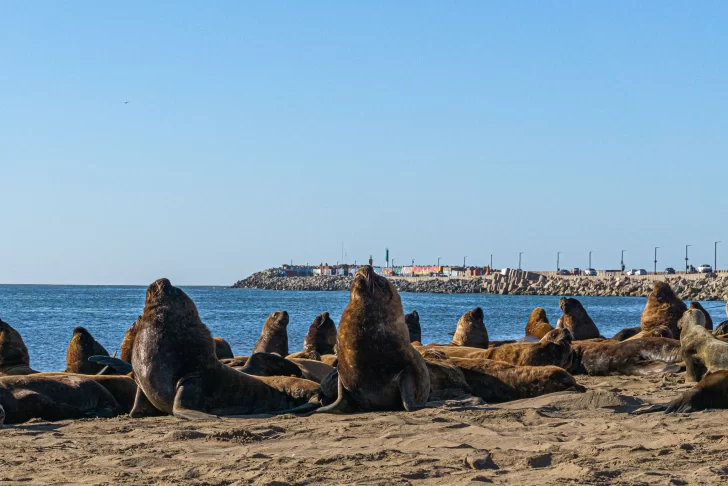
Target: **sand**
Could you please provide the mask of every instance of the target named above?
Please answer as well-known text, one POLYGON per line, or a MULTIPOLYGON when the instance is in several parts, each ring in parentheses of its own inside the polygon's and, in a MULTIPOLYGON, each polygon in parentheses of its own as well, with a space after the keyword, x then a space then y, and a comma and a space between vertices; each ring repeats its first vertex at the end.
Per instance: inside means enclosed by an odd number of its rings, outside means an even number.
POLYGON ((644 403, 665 403, 687 388, 683 374, 652 377, 581 377, 578 381, 590 390, 584 394, 567 392, 497 405, 478 404, 478 400, 440 403, 413 413, 400 412, 290 417, 225 418, 217 421, 191 422, 168 417, 133 419, 126 417, 54 422, 37 421, 0 429, 0 484, 178 484, 182 485, 427 484, 456 484, 503 483, 527 485, 574 484, 716 484, 728 481, 728 411, 709 411, 683 415, 631 415, 627 412, 644 403))

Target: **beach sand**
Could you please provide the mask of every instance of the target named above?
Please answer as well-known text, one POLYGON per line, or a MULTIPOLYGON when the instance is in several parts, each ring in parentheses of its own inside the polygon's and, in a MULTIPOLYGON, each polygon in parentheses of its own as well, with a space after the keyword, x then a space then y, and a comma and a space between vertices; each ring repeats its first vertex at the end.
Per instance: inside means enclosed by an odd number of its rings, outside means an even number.
POLYGON ((268 485, 339 484, 456 484, 505 483, 526 485, 577 484, 716 484, 728 481, 728 411, 712 411, 681 415, 657 413, 637 416, 626 414, 640 402, 665 403, 690 387, 684 384, 684 374, 649 377, 580 377, 578 381, 590 390, 584 394, 566 392, 497 405, 476 405, 477 400, 445 403, 412 413, 397 412, 293 417, 224 418, 218 421, 191 422, 169 417, 133 419, 126 417, 55 422, 36 421, 0 429, 0 484, 144 484, 219 485, 242 484, 268 485))

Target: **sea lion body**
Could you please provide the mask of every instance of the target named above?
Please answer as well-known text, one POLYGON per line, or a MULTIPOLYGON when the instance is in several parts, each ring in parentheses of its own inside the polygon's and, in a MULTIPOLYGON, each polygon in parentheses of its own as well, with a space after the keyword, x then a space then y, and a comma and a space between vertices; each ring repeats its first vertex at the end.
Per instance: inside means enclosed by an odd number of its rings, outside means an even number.
POLYGON ((457 346, 463 346, 479 348, 487 348, 489 343, 488 333, 483 320, 484 316, 482 308, 477 307, 467 312, 459 319, 451 344, 457 346))
POLYGON ((542 307, 537 307, 531 313, 525 329, 525 335, 534 337, 540 339, 549 332, 554 329, 549 322, 545 311, 542 307))
POLYGON ((412 410, 423 407, 430 393, 430 380, 425 360, 411 345, 399 294, 387 279, 376 274, 371 266, 365 266, 358 271, 351 286, 350 301, 343 313, 339 326, 337 339, 338 373, 338 389, 336 402, 319 410, 325 412, 357 410, 367 411, 384 410, 412 410))
POLYGON ((648 296, 647 302, 641 316, 640 326, 642 330, 650 330, 657 327, 667 327, 672 333, 675 339, 679 339, 680 335, 680 330, 677 325, 678 322, 687 309, 685 303, 676 296, 668 283, 660 281, 656 281, 653 286, 653 289, 648 296))
POLYGON ((131 363, 133 347, 136 334, 136 326, 137 322, 141 319, 141 316, 138 316, 137 320, 129 327, 125 333, 121 344, 119 358, 124 362, 131 363))
POLYGON ((405 315, 405 322, 408 329, 410 342, 421 342, 421 329, 419 316, 418 311, 414 310, 410 313, 405 315))
POLYGON ((574 343, 572 347, 573 351, 572 363, 568 370, 572 375, 585 374, 596 376, 623 375, 645 375, 668 372, 678 372, 680 367, 675 364, 681 361, 680 350, 680 342, 674 339, 658 337, 653 337, 619 342, 608 340, 600 342, 588 342, 574 343))
POLYGON ((660 326, 647 330, 641 330, 636 334, 624 340, 621 342, 650 337, 662 337, 666 338, 675 339, 673 334, 668 327, 664 326, 660 326))
POLYGON ((5 416, 5 423, 22 423, 34 418, 39 418, 52 421, 88 417, 111 417, 121 414, 123 410, 110 392, 94 380, 80 375, 66 374, 62 376, 45 376, 36 374, 24 376, 8 376, 0 378, 0 414, 5 416))
MULTIPOLYGON (((143 314, 137 323, 132 356, 133 372, 141 393, 158 410, 178 417, 194 419, 216 415, 237 415, 288 410, 315 401, 318 394, 318 384, 307 380, 286 377, 256 378, 230 368, 219 361, 215 355, 214 342, 209 330, 201 321, 195 305, 182 290, 172 286, 168 279, 159 279, 148 287, 143 314)), ((135 417, 136 405, 131 415, 135 417)))
POLYGON ((317 353, 320 360, 320 355, 329 354, 335 354, 337 334, 336 326, 334 322, 330 317, 329 312, 324 312, 315 318, 308 331, 304 339, 303 348, 303 353, 309 353, 309 359, 315 359, 316 355, 311 353, 317 353))
POLYGON ((557 328, 563 328, 568 329, 572 333, 574 341, 586 340, 600 337, 599 330, 578 299, 561 297, 560 302, 560 307, 563 313, 557 323, 557 328))
POLYGON ((667 406, 666 413, 688 413, 701 410, 712 409, 724 409, 728 408, 728 370, 721 370, 710 373, 707 373, 694 388, 685 392, 667 406))
POLYGON ((115 399, 121 408, 121 413, 129 413, 133 407, 137 391, 137 386, 133 378, 123 375, 97 375, 71 374, 64 372, 44 372, 34 376, 43 377, 74 376, 80 376, 98 383, 108 390, 115 399))
POLYGON ((686 382, 693 382, 700 381, 706 373, 720 370, 728 369, 728 343, 716 338, 710 331, 705 328, 705 314, 700 310, 693 308, 684 313, 678 324, 681 331, 680 340, 682 357, 686 365, 686 382))
POLYGON ((319 383, 323 380, 322 379, 334 369, 333 367, 319 360, 314 360, 299 358, 292 358, 286 358, 300 368, 303 378, 319 383))
POLYGON ((278 311, 273 313, 267 318, 258 340, 253 350, 253 353, 263 352, 266 353, 276 353, 283 357, 288 356, 288 343, 287 326, 289 322, 289 314, 285 311, 278 311))
POLYGON ((0 319, 0 376, 26 375, 38 373, 37 371, 30 368, 30 360, 28 351, 20 333, 9 324, 0 319))
POLYGON ((218 359, 227 359, 234 358, 234 354, 230 345, 226 340, 221 337, 214 337, 215 349, 215 353, 218 359))
POLYGON ((640 333, 643 330, 639 327, 634 327, 632 328, 627 328, 623 329, 614 335, 610 340, 622 342, 640 333))
POLYGON ((104 366, 99 364, 87 361, 90 356, 109 356, 109 354, 103 346, 95 340, 91 333, 81 326, 77 326, 73 331, 73 335, 68 346, 66 356, 66 372, 77 374, 94 375, 103 370, 104 366))
POLYGON ((441 359, 432 360, 425 356, 427 369, 430 377, 431 389, 428 401, 438 401, 464 398, 471 395, 471 389, 465 378, 463 372, 453 364, 441 359))

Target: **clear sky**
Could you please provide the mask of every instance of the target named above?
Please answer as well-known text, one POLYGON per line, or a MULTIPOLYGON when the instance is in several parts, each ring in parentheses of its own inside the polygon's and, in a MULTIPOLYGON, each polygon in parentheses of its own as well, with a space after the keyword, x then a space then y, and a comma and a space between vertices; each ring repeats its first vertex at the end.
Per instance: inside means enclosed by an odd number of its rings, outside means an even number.
POLYGON ((684 266, 684 244, 691 244, 691 264, 713 263, 713 241, 724 240, 718 251, 718 266, 728 267, 728 60, 728 2, 567 2, 242 2, 190 2, 0 1, 0 283, 146 284, 164 275, 177 284, 231 284, 257 270, 285 263, 337 263, 343 242, 347 261, 383 263, 385 246, 397 263, 458 263, 487 264, 492 253, 495 267, 516 267, 521 250, 525 269, 555 269, 557 250, 563 267, 586 267, 591 249, 595 268, 618 268, 621 249, 626 249, 626 266, 652 269, 653 247, 659 245, 658 268, 684 266))

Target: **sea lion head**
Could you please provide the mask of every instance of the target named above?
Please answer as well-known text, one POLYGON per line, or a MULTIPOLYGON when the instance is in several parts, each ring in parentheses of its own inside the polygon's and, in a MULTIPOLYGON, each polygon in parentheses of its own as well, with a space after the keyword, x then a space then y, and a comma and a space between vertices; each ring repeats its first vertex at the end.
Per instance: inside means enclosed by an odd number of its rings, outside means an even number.
POLYGON ((659 302, 670 302, 676 300, 677 298, 674 292, 670 286, 667 282, 660 281, 656 281, 653 285, 652 293, 655 299, 659 302))
POLYGON ((677 327, 682 331, 687 329, 693 325, 699 326, 705 329, 705 317, 703 313, 697 309, 691 308, 686 311, 682 316, 678 322, 677 327))
POLYGON ((546 314, 545 309, 541 307, 537 307, 531 313, 529 318, 529 322, 543 322, 548 323, 549 321, 546 314))
POLYGON ((288 312, 284 310, 285 311, 277 311, 270 314, 265 323, 264 327, 272 327, 282 329, 286 328, 289 323, 289 316, 288 312))
POLYGON ((334 322, 330 317, 329 312, 324 312, 315 318, 304 339, 303 351, 308 353, 329 354, 333 354, 336 343, 337 335, 336 326, 334 322))
POLYGON ((0 319, 0 366, 19 365, 29 366, 29 354, 20 333, 7 323, 0 319))
POLYGON ((355 275, 351 288, 350 295, 353 302, 361 302, 365 304, 372 303, 373 301, 390 302, 394 302, 401 307, 401 300, 396 290, 389 280, 375 273, 374 269, 369 265, 360 268, 355 275))
POLYGON ((541 338, 540 342, 544 343, 547 342, 552 342, 557 343, 566 342, 570 343, 573 342, 573 335, 569 329, 565 328, 556 328, 546 334, 541 338))
POLYGON ((410 342, 421 342, 421 329, 420 324, 419 315, 416 310, 414 310, 405 316, 405 322, 408 328, 410 338, 410 342))
POLYGON ((98 343, 87 329, 81 326, 76 326, 73 331, 73 335, 67 348, 66 361, 66 372, 73 373, 94 374, 102 370, 105 366, 98 364, 89 362, 88 358, 92 356, 107 356, 109 355, 105 348, 99 343, 98 343))
POLYGON ((562 297, 560 300, 560 308, 564 314, 569 314, 580 311, 586 312, 585 311, 582 304, 576 299, 572 298, 568 298, 562 297))
POLYGON ((483 321, 484 317, 484 313, 481 307, 477 307, 467 312, 458 321, 456 330, 451 344, 463 346, 486 348, 488 347, 489 341, 487 330, 483 321))
POLYGON ((713 323, 712 319, 710 315, 698 301, 692 301, 689 307, 691 309, 696 309, 700 311, 704 314, 705 318, 705 327, 709 330, 713 331, 713 323))
POLYGON ((216 356, 220 359, 227 359, 234 358, 234 354, 229 343, 223 338, 218 336, 219 337, 214 337, 215 351, 216 356))
MULTIPOLYGON (((194 303, 184 291, 172 285, 170 281, 166 278, 161 278, 152 283, 148 288, 146 294, 145 308, 141 318, 137 322, 137 326, 143 325, 147 326, 153 324, 161 324, 160 319, 164 318, 164 321, 173 324, 179 319, 179 322, 198 321, 201 323, 198 311, 194 303)), ((135 330, 139 333, 139 328, 135 330)))

